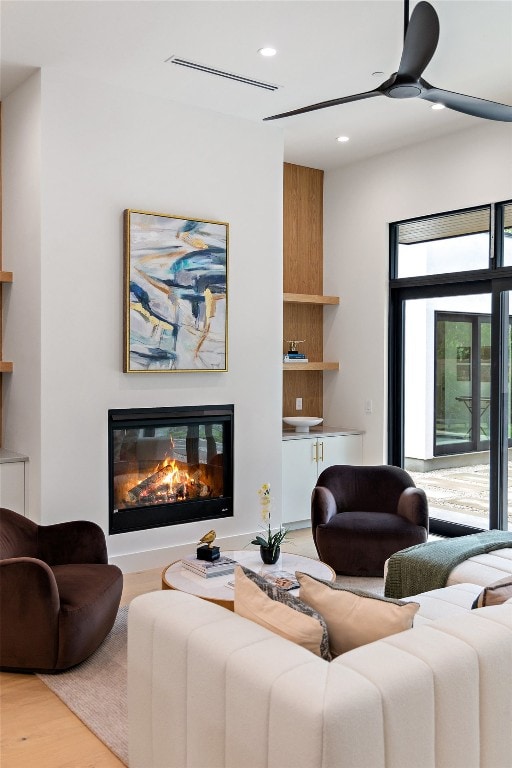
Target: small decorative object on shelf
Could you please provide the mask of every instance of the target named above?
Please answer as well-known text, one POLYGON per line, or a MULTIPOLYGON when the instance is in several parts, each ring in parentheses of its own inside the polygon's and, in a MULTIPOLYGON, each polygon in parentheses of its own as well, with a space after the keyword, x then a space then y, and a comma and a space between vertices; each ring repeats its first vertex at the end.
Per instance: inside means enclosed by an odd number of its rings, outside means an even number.
POLYGON ((305 354, 298 351, 297 345, 304 342, 304 340, 285 340, 289 345, 287 353, 283 357, 283 363, 294 362, 305 363, 309 362, 309 361, 305 354))
POLYGON ((300 355, 300 354, 297 348, 297 345, 301 343, 305 343, 305 340, 286 340, 289 345, 288 353, 286 354, 291 355, 300 355))
POLYGON ((211 562, 217 560, 220 556, 220 548, 217 546, 213 546, 216 536, 216 532, 212 529, 201 538, 197 550, 197 558, 200 560, 210 561, 211 562))
POLYGON ((250 543, 260 546, 260 553, 263 563, 268 564, 275 564, 279 558, 280 554, 280 545, 284 541, 288 531, 281 526, 278 531, 272 532, 271 527, 271 501, 270 488, 269 484, 263 484, 258 491, 261 507, 261 515, 264 525, 265 535, 257 535, 250 543))

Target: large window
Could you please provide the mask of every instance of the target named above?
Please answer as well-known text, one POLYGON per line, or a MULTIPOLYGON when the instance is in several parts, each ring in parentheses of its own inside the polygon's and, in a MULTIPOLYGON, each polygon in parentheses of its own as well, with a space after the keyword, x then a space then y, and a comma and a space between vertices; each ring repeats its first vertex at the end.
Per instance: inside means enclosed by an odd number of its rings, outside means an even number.
POLYGON ((396 223, 391 226, 390 274, 389 461, 410 471, 418 485, 427 491, 433 530, 453 535, 488 528, 507 528, 512 517, 508 502, 509 445, 512 434, 510 397, 511 379, 511 318, 509 310, 509 293, 512 289, 512 202, 508 202, 396 223))

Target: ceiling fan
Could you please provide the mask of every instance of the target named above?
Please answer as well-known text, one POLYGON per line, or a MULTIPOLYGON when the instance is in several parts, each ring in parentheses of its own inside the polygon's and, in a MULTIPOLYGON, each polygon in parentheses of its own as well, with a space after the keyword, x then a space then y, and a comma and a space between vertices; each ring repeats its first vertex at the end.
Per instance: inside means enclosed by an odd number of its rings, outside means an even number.
POLYGON ((436 12, 430 3, 423 0, 415 5, 409 21, 409 0, 404 1, 404 46, 398 70, 387 80, 373 90, 322 102, 264 118, 264 120, 273 120, 342 104, 366 99, 381 95, 396 99, 419 98, 435 103, 439 103, 453 110, 481 118, 502 121, 512 121, 512 106, 444 90, 431 85, 421 77, 436 50, 439 38, 439 20, 436 12))

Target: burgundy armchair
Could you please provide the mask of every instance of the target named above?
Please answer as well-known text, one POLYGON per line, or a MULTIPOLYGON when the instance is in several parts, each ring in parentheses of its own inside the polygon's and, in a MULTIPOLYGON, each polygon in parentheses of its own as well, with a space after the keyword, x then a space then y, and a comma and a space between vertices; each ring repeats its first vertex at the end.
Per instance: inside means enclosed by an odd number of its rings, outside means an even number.
POLYGON ((118 567, 108 564, 105 536, 101 528, 92 522, 80 521, 42 526, 8 509, 0 508, 0 669, 7 671, 56 672, 65 670, 83 661, 95 651, 110 631, 117 615, 123 584, 122 573, 118 567))
POLYGON ((427 541, 429 528, 428 505, 424 491, 416 487, 410 475, 402 469, 392 466, 360 466, 336 465, 323 470, 313 490, 311 504, 312 534, 319 557, 339 574, 358 576, 383 576, 385 561, 395 552, 427 541))

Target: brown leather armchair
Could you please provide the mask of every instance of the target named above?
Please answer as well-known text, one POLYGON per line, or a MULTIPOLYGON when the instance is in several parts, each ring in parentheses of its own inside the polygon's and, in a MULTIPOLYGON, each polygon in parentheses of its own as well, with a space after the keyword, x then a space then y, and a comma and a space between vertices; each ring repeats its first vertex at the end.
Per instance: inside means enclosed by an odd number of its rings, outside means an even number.
POLYGON ((110 631, 117 615, 123 584, 122 573, 118 567, 108 564, 105 537, 101 528, 92 522, 80 521, 44 526, 39 525, 11 510, 0 508, 0 668, 7 671, 58 672, 69 668, 83 661, 95 651, 110 631))
POLYGON ((392 466, 362 466, 336 465, 323 470, 312 493, 311 509, 313 538, 320 559, 332 567, 337 573, 355 576, 383 576, 385 561, 395 552, 427 541, 429 524, 427 499, 423 490, 416 487, 410 475, 402 469, 392 466))

